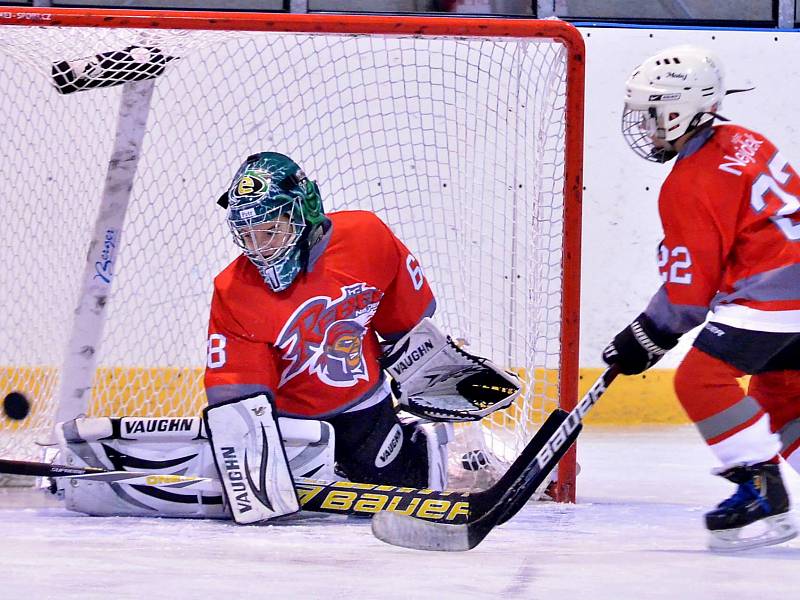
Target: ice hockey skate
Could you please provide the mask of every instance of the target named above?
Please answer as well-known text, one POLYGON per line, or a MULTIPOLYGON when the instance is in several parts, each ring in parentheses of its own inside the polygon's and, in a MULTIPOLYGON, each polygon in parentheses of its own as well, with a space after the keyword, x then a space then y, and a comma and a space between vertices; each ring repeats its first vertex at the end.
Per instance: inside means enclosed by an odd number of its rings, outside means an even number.
POLYGON ((751 466, 736 466, 717 474, 738 485, 738 489, 731 497, 719 504, 717 508, 705 514, 706 526, 710 532, 709 547, 712 551, 724 552, 737 551, 782 543, 796 537, 798 532, 789 512, 789 499, 777 464, 761 463, 751 466))

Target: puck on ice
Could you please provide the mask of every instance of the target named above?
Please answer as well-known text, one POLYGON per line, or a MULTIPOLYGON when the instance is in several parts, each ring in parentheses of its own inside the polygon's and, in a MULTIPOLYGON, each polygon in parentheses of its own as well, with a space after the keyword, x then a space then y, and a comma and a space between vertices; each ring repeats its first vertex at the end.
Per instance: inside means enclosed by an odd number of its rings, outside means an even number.
POLYGON ((30 411, 30 402, 24 394, 14 391, 6 395, 3 401, 3 410, 5 415, 9 418, 15 420, 22 420, 26 418, 30 411))

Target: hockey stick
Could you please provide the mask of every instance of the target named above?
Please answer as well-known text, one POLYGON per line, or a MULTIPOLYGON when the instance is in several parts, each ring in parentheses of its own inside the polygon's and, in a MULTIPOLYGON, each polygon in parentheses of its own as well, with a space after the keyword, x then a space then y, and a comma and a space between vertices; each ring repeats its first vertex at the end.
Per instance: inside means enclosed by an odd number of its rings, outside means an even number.
POLYGON ((372 530, 374 535, 383 541, 394 545, 417 549, 447 551, 464 551, 476 547, 493 528, 505 522, 517 513, 560 460, 575 440, 582 429, 582 420, 618 374, 617 368, 612 366, 606 369, 581 400, 545 442, 537 447, 530 443, 505 475, 494 488, 502 483, 505 487, 496 502, 481 514, 463 524, 452 524, 428 522, 403 514, 388 512, 380 512, 372 519, 372 530), (524 460, 524 466, 518 466, 524 460))
MULTIPOLYGON (((556 430, 569 413, 558 409, 550 415, 520 456, 497 483, 487 490, 476 492, 442 491, 343 481, 334 482, 322 481, 305 478, 295 478, 295 484, 302 509, 306 511, 368 517, 385 510, 401 512, 424 520, 458 524, 477 519, 498 502, 503 493, 522 472, 529 460, 556 430)), ((182 477, 129 471, 110 471, 95 467, 80 467, 8 460, 0 460, 0 473, 46 477, 60 477, 137 485, 166 485, 158 478, 182 477)), ((172 486, 222 493, 221 485, 216 479, 198 478, 178 486, 174 481, 172 486)))
POLYGON ((63 477, 71 479, 85 480, 109 483, 123 483, 133 485, 141 485, 172 488, 188 488, 221 491, 219 483, 209 478, 203 477, 128 471, 112 471, 100 468, 57 465, 46 463, 0 459, 0 473, 15 475, 46 477, 63 477))

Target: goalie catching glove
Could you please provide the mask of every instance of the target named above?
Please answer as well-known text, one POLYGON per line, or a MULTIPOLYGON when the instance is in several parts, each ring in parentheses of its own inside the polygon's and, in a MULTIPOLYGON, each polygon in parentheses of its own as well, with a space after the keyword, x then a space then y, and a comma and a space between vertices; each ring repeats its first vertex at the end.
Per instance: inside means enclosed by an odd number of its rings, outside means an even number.
POLYGON ((473 421, 478 420, 497 410, 510 406, 520 393, 521 381, 516 375, 500 368, 487 359, 470 354, 457 346, 449 336, 445 336, 429 318, 425 318, 413 329, 396 343, 381 361, 384 368, 393 379, 392 386, 401 408, 410 413, 432 421, 473 421))

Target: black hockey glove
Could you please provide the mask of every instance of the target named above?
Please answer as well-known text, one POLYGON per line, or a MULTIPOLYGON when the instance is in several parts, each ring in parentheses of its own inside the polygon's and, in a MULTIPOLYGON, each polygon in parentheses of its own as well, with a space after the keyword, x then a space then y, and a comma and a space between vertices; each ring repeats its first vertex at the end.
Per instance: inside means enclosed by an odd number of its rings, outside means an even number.
POLYGON ((678 342, 680 335, 659 331, 650 318, 642 313, 628 326, 616 335, 603 351, 602 358, 608 365, 618 365, 622 374, 631 375, 642 373, 658 362, 666 352, 674 347, 678 342))

